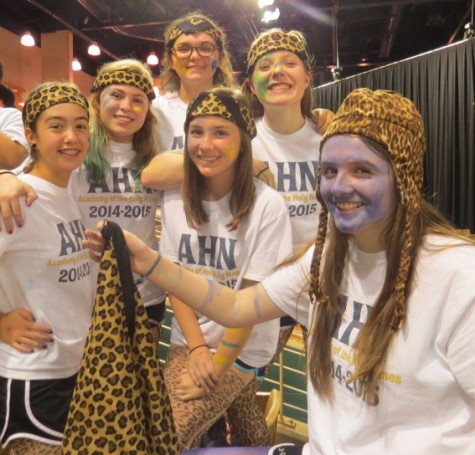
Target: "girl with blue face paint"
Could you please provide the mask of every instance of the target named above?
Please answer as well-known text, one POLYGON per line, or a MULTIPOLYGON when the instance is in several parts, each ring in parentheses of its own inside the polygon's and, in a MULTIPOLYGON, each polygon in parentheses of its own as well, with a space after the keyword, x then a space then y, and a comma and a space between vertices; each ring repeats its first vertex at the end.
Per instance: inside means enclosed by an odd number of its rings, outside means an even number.
MULTIPOLYGON (((426 148, 422 118, 412 102, 394 91, 358 89, 347 95, 323 137, 321 149, 321 167, 317 176, 317 198, 322 203, 316 245, 291 263, 255 286, 237 291, 219 286, 213 288, 202 278, 186 272, 162 257, 149 278, 176 295, 186 304, 223 325, 233 327, 260 322, 288 314, 309 327, 307 350, 309 443, 303 448, 270 447, 267 454, 366 455, 370 453, 431 455, 435 453, 454 455, 475 453, 475 289, 473 285, 475 270, 475 240, 459 233, 422 197, 423 159, 426 148), (228 303, 228 312, 221 311, 223 301, 228 303)), ((157 255, 134 237, 126 235, 134 269, 143 275, 156 263, 157 255)), ((267 452, 245 449, 235 455, 267 452)))
POLYGON ((355 136, 346 135, 332 137, 327 142, 322 154, 320 165, 322 175, 320 188, 322 197, 336 227, 340 232, 351 235, 355 242, 362 251, 371 252, 379 251, 384 249, 384 244, 375 243, 375 239, 381 239, 381 233, 386 227, 396 205, 394 176, 390 162, 378 149, 377 143, 368 144, 369 140, 355 136))

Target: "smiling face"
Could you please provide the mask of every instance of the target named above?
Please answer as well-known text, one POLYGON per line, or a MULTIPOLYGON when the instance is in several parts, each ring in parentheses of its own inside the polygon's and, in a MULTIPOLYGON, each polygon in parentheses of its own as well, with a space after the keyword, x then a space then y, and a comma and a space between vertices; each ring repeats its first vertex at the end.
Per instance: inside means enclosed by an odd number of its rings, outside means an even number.
POLYGON ((371 252, 381 251, 385 247, 381 235, 396 207, 396 192, 394 175, 390 162, 384 159, 356 136, 337 135, 329 138, 324 144, 320 162, 322 173, 320 185, 320 192, 327 208, 333 219, 338 230, 344 233, 352 235, 357 245, 362 251, 371 252))
POLYGON ((292 52, 288 51, 275 51, 267 54, 260 58, 256 63, 252 76, 251 85, 251 89, 261 103, 265 106, 286 106, 294 104, 299 106, 306 90, 310 83, 311 75, 300 58, 292 52))
POLYGON ((183 58, 179 58, 176 54, 180 55, 180 52, 171 51, 171 65, 178 75, 182 83, 191 83, 196 84, 198 83, 204 87, 211 87, 213 84, 213 77, 219 64, 220 52, 217 48, 217 44, 214 38, 210 35, 204 32, 200 32, 188 35, 182 34, 178 37, 173 45, 173 49, 177 50, 190 47, 194 48, 205 45, 213 46, 215 49, 211 56, 200 56, 196 49, 193 49, 189 57, 183 58))
POLYGON ((138 88, 128 85, 111 85, 103 89, 100 95, 100 118, 107 132, 109 139, 116 142, 123 143, 131 143, 133 139, 134 134, 141 129, 144 124, 149 107, 149 101, 145 93, 138 88))
POLYGON ((212 182, 214 187, 220 189, 218 197, 227 194, 230 190, 233 183, 235 172, 235 163, 240 153, 241 139, 239 128, 232 122, 219 117, 211 116, 202 116, 192 119, 189 125, 187 136, 187 151, 190 158, 201 174, 212 182))
POLYGON ((89 139, 88 116, 87 111, 80 105, 73 103, 61 103, 44 110, 37 119, 34 131, 30 128, 25 129, 26 138, 30 144, 35 144, 37 156, 31 174, 42 178, 58 186, 67 187, 70 175, 73 170, 79 167, 85 158, 89 147, 89 139))

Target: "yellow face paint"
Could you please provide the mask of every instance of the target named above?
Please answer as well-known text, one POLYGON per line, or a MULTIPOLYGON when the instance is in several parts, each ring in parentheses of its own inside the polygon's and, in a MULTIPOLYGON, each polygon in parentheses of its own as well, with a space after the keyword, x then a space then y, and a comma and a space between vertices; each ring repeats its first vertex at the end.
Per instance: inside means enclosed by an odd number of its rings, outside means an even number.
POLYGON ((230 160, 232 160, 236 159, 239 152, 239 148, 237 144, 233 142, 226 151, 230 160))
POLYGON ((138 114, 142 113, 145 110, 144 106, 142 106, 134 105, 133 108, 134 112, 138 114))

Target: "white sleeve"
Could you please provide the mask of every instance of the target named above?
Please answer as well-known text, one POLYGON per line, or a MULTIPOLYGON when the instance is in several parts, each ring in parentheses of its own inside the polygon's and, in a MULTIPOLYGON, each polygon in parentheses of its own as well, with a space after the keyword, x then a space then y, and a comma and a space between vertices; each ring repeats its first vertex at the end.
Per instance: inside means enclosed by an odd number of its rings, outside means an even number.
POLYGON ((28 144, 25 137, 23 121, 22 120, 22 115, 20 111, 16 109, 12 108, 2 108, 1 112, 0 123, 0 131, 10 138, 12 140, 18 143, 27 149, 28 149, 28 144))
POLYGON ((269 297, 276 306, 303 325, 308 326, 311 306, 310 308, 309 286, 310 266, 313 255, 314 247, 312 247, 302 256, 296 261, 288 266, 282 268, 264 280, 262 284, 269 297))

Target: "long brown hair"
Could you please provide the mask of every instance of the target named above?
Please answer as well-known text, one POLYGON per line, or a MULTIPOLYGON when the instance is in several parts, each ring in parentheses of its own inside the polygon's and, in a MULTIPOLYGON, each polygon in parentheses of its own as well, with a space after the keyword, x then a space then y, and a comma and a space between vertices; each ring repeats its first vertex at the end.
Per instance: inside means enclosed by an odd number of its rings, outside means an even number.
MULTIPOLYGON (((255 199, 255 187, 252 168, 252 157, 251 138, 244 130, 240 128, 240 136, 241 142, 239 154, 234 164, 235 170, 233 185, 230 197, 230 208, 234 219, 226 226, 231 230, 235 230, 241 221, 250 211, 255 199)), ((184 208, 188 224, 192 228, 196 229, 201 225, 207 223, 209 219, 202 203, 206 179, 199 171, 189 156, 187 142, 188 130, 187 128, 185 142, 183 196, 184 208)), ((222 93, 233 97, 237 103, 242 104, 249 109, 249 104, 247 98, 240 91, 222 87, 210 89, 210 93, 222 93)))
MULTIPOLYGON (((354 344, 354 360, 355 371, 347 382, 359 381, 363 395, 368 403, 372 402, 395 336, 399 328, 394 326, 394 315, 398 313, 403 324, 407 310, 408 299, 414 280, 414 265, 425 235, 434 234, 462 239, 461 244, 475 244, 473 240, 460 234, 430 203, 422 199, 420 209, 416 211, 408 210, 401 202, 398 192, 394 189, 397 196, 397 206, 382 235, 384 240, 387 263, 386 276, 380 293, 369 315, 354 344), (398 308, 397 287, 400 286, 401 276, 405 276, 404 303, 403 308, 398 308), (401 262, 401 257, 407 257, 406 261, 401 262)), ((348 256, 350 235, 339 232, 323 204, 322 207, 314 256, 311 267, 311 285, 315 299, 312 317, 311 331, 313 335, 308 346, 308 370, 313 386, 320 395, 331 398, 333 394, 331 375, 332 368, 331 351, 333 331, 337 320, 343 312, 338 300, 348 256)), ((379 143, 360 136, 362 140, 381 156, 389 160, 386 149, 379 143)))

